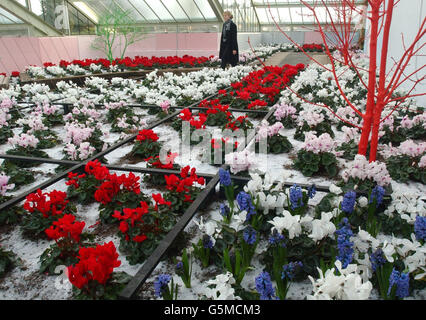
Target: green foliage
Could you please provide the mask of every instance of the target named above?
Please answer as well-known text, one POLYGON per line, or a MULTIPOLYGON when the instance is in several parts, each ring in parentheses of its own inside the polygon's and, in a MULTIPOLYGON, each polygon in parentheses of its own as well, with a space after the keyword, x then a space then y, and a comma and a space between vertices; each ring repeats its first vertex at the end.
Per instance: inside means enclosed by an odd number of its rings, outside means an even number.
POLYGON ((77 300, 90 300, 94 299, 94 300, 98 299, 107 300, 117 300, 121 292, 130 281, 133 277, 124 272, 112 272, 111 277, 104 286, 97 286, 96 291, 93 295, 90 295, 86 292, 77 288, 77 287, 73 286, 73 298, 77 300))
POLYGON ((199 239, 199 240, 196 244, 194 243, 192 244, 194 257, 195 256, 201 262, 203 267, 206 268, 210 265, 210 255, 211 249, 209 248, 205 248, 203 244, 203 239, 199 239))
MULTIPOLYGON (((192 254, 188 254, 186 248, 183 251, 181 259, 182 266, 183 267, 179 268, 176 267, 176 272, 181 278, 184 283, 186 288, 191 288, 192 265, 192 254)), ((177 262, 175 258, 174 261, 175 265, 177 265, 177 262)))
POLYGON ((299 141, 304 141, 305 139, 305 132, 311 131, 315 131, 317 136, 319 136, 324 133, 328 133, 333 139, 335 137, 334 132, 329 122, 324 121, 320 123, 313 127, 310 127, 306 121, 305 120, 302 126, 298 126, 294 135, 294 139, 298 140, 299 141))
POLYGON ((288 240, 287 245, 287 255, 288 261, 301 261, 303 264, 303 272, 300 272, 295 279, 296 281, 305 278, 307 274, 314 276, 318 275, 317 267, 321 266, 321 260, 325 262, 327 265, 332 264, 335 258, 335 252, 334 252, 336 245, 335 240, 333 240, 328 237, 316 243, 306 234, 302 234, 301 236, 288 240))
POLYGON ((9 138, 13 136, 13 132, 8 126, 4 126, 0 128, 0 144, 3 144, 7 142, 9 138))
MULTIPOLYGON (((288 138, 279 134, 267 138, 267 153, 278 154, 285 153, 289 153, 293 147, 288 138)), ((262 141, 255 143, 256 152, 259 152, 259 145, 262 141)))
POLYGON ((34 136, 40 140, 37 146, 38 148, 42 149, 46 149, 54 147, 61 142, 59 138, 57 137, 56 133, 48 129, 49 130, 44 130, 36 131, 34 132, 34 136))
POLYGON ((298 153, 294 163, 295 168, 299 170, 306 176, 311 176, 315 174, 324 174, 330 177, 336 176, 338 172, 337 161, 336 157, 332 153, 326 152, 316 154, 312 152, 301 149, 298 153))
POLYGON ((315 208, 316 219, 317 218, 318 220, 321 216, 321 213, 324 212, 330 212, 334 209, 333 202, 333 201, 337 195, 333 193, 327 193, 321 200, 315 208))
POLYGON ((406 182, 409 180, 418 181, 426 185, 426 172, 425 168, 421 168, 418 166, 421 156, 414 158, 407 155, 398 155, 389 157, 386 161, 386 166, 390 175, 394 180, 402 182, 406 182))
MULTIPOLYGON (((342 143, 338 148, 337 146, 336 151, 341 151, 344 153, 341 157, 347 160, 354 160, 355 157, 358 153, 358 143, 353 140, 349 141, 351 142, 342 143)), ((368 145, 366 156, 368 159, 370 150, 370 146, 368 145)))
POLYGON ((86 175, 85 177, 78 179, 78 183, 79 187, 77 188, 73 185, 69 185, 67 191, 67 195, 68 199, 72 199, 77 201, 77 203, 83 204, 87 204, 91 203, 95 201, 94 195, 97 189, 102 183, 102 181, 98 180, 92 175, 86 175))
POLYGON ((164 199, 171 202, 171 212, 178 214, 183 214, 196 198, 201 191, 201 189, 196 187, 187 187, 189 188, 189 192, 187 192, 167 191, 164 195, 164 199), (189 199, 186 199, 185 195, 189 196, 189 199))
POLYGON ((226 112, 219 111, 216 113, 211 113, 207 115, 207 119, 205 124, 209 126, 223 126, 227 124, 228 122, 228 116, 226 112))
POLYGON ((135 141, 135 143, 131 152, 132 157, 133 156, 138 156, 145 159, 150 157, 154 157, 158 155, 160 151, 161 147, 161 144, 157 141, 153 141, 146 139, 148 140, 142 141, 135 141))
POLYGON ((280 120, 278 120, 274 117, 270 117, 270 121, 269 119, 271 125, 275 124, 276 122, 280 122, 283 124, 284 128, 289 129, 295 128, 297 125, 296 119, 293 119, 291 115, 286 117, 285 117, 280 120))
POLYGON ((172 121, 170 125, 173 129, 179 132, 183 131, 182 130, 182 120, 178 117, 172 121))
POLYGON ((150 208, 148 213, 143 215, 143 219, 134 223, 135 224, 128 223, 128 229, 126 233, 120 232, 120 250, 125 254, 127 259, 131 265, 142 263, 148 258, 157 247, 159 242, 161 241, 174 226, 176 222, 176 215, 169 211, 170 208, 166 205, 158 205, 158 211, 153 208, 150 208), (133 238, 141 235, 145 235, 146 239, 140 242, 134 241, 133 238))
POLYGON ((258 244, 260 240, 259 234, 257 233, 255 242, 252 244, 248 244, 243 238, 243 231, 235 232, 229 228, 227 232, 223 234, 223 238, 227 244, 223 252, 223 259, 222 263, 225 269, 233 274, 237 285, 240 285, 246 273, 251 267, 251 262, 255 252, 258 244))
MULTIPOLYGON (((76 255, 68 254, 70 255, 64 255, 62 249, 55 243, 45 250, 40 257, 40 273, 46 273, 52 275, 56 274, 55 272, 55 268, 60 265, 70 266, 78 262, 76 255)), ((74 251, 78 252, 79 247, 77 243, 74 251)))
POLYGON ((58 274, 54 271, 57 267, 62 265, 67 266, 73 265, 80 260, 77 258, 80 247, 87 247, 91 245, 90 241, 93 241, 94 237, 93 235, 86 233, 82 233, 81 236, 80 243, 75 242, 68 239, 61 239, 59 240, 44 251, 40 257, 40 273, 46 273, 50 275, 58 274))
MULTIPOLYGON (((346 182, 342 180, 336 184, 344 191, 342 192, 346 192, 350 190, 357 190, 363 192, 368 193, 373 189, 376 184, 375 180, 365 179, 366 180, 355 179, 351 177, 350 176, 346 182)), ((387 195, 392 193, 392 187, 390 183, 389 185, 384 187, 386 191, 387 195)))
POLYGON ((111 132, 126 132, 126 133, 130 132, 129 128, 125 128, 118 126, 119 119, 126 118, 126 122, 130 127, 131 128, 135 126, 138 127, 140 123, 133 118, 136 117, 139 121, 139 116, 138 116, 134 113, 133 108, 124 106, 125 107, 113 109, 109 109, 107 113, 107 120, 111 125, 111 132))
MULTIPOLYGON (((20 221, 24 213, 24 211, 22 207, 14 206, 10 207, 5 210, 0 211, 0 226, 3 225, 11 225, 15 224, 20 221)), ((0 194, 0 204, 1 204, 13 198, 12 196, 1 196, 0 194)))
MULTIPOLYGON (((32 148, 32 147, 25 148, 18 146, 16 148, 7 150, 5 154, 32 157, 49 158, 48 154, 45 152, 36 148, 32 148)), ((35 166, 41 163, 33 161, 13 160, 5 160, 2 165, 7 165, 11 163, 21 168, 26 168, 35 166)))
POLYGON ((16 265, 20 263, 20 262, 16 255, 11 251, 7 251, 1 247, 0 248, 0 279, 4 277, 6 273, 13 269, 16 265))
MULTIPOLYGON (((418 123, 414 125, 410 128, 406 128, 400 127, 400 120, 395 118, 393 131, 388 126, 384 126, 383 131, 384 129, 385 133, 378 141, 382 144, 387 144, 391 143, 395 147, 399 146, 401 143, 409 139, 418 140, 426 140, 426 130, 422 122, 418 123)), ((409 117, 412 118, 412 116, 409 117)))
POLYGON ((250 266, 250 261, 248 265, 246 262, 247 259, 238 247, 234 249, 232 254, 227 247, 223 253, 223 259, 226 270, 232 273, 236 281, 236 284, 239 285, 243 279, 250 266))
POLYGON ((64 119, 63 118, 63 114, 58 112, 53 112, 55 113, 48 114, 44 114, 43 117, 43 121, 42 119, 43 124, 49 128, 59 125, 64 125, 65 123, 64 119))
POLYGON ((20 186, 25 185, 31 183, 35 181, 34 173, 33 173, 29 170, 19 168, 17 165, 9 161, 5 160, 0 167, 0 171, 5 173, 6 175, 10 177, 9 182, 11 184, 15 184, 15 189, 18 189, 20 186))
POLYGON ((393 235, 410 239, 411 235, 413 232, 413 225, 411 225, 398 214, 395 214, 392 218, 382 213, 378 215, 378 220, 381 226, 381 231, 385 234, 389 235, 393 235))
POLYGON ((235 98, 230 94, 228 93, 224 94, 222 94, 218 96, 219 102, 222 105, 230 105, 235 98))
POLYGON ((385 300, 395 300, 396 286, 392 289, 389 295, 388 296, 389 282, 389 278, 392 272, 394 265, 388 262, 383 265, 377 268, 375 274, 374 272, 375 279, 378 284, 378 287, 381 298, 385 300))

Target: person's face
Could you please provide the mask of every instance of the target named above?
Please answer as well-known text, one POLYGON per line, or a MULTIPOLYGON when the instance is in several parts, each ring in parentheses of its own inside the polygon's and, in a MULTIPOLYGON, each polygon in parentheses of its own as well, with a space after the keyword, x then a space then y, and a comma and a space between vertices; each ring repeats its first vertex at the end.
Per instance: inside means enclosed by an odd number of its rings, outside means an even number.
POLYGON ((228 13, 224 13, 224 20, 227 21, 230 19, 230 15, 228 13))

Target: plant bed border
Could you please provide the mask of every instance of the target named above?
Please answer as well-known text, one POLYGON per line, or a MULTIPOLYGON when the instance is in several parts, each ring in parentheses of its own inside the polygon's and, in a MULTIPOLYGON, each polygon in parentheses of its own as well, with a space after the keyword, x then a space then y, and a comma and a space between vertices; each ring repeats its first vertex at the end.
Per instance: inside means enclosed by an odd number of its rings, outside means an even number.
MULTIPOLYGON (((198 71, 202 70, 205 67, 196 67, 192 68, 178 68, 156 69, 142 70, 130 71, 116 72, 96 73, 84 75, 80 75, 60 77, 40 79, 36 79, 32 78, 26 73, 21 73, 20 78, 21 84, 38 83, 42 83, 46 84, 51 88, 55 88, 57 82, 64 81, 72 81, 78 84, 84 84, 85 78, 95 77, 99 77, 109 79, 116 77, 129 78, 137 77, 141 79, 145 78, 147 74, 151 73, 153 71, 157 70, 157 73, 161 75, 167 72, 171 72, 175 74, 180 75, 183 73, 198 71)), ((209 67, 212 68, 217 68, 215 67, 209 67)))
POLYGON ((11 79, 7 76, 4 76, 2 80, 0 82, 0 89, 4 89, 2 88, 7 89, 9 86, 9 79, 11 79))

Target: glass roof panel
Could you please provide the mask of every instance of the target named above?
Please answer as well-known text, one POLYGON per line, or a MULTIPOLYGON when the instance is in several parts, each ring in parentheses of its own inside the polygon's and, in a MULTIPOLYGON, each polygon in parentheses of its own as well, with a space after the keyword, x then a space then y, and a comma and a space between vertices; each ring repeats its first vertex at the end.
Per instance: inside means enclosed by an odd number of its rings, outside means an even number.
MULTIPOLYGON (((112 7, 116 6, 129 13, 134 23, 172 23, 215 22, 219 21, 210 3, 217 1, 203 0, 66 0, 72 4, 79 2, 85 4, 99 17, 112 11, 112 7)), ((244 29, 258 27, 258 19, 260 24, 273 24, 272 15, 277 22, 283 25, 298 24, 311 24, 316 22, 310 10, 306 8, 300 0, 217 0, 222 6, 222 10, 229 10, 234 14, 235 22, 244 29), (269 10, 268 3, 272 6, 269 10)), ((42 0, 15 0, 24 6, 29 1, 32 11, 43 19, 42 0)), ((321 5, 323 1, 317 1, 316 13, 321 23, 329 23, 330 19, 325 8, 321 5)), ((12 15, 1 14, 0 23, 6 23, 11 20, 17 23, 22 22, 12 15)), ((337 18, 336 11, 333 7, 337 0, 324 0, 324 3, 329 5, 329 9, 335 19, 337 18)), ((95 21, 83 8, 76 6, 79 11, 95 21)), ((353 20, 354 25, 359 22, 359 15, 355 14, 353 20)), ((311 4, 317 0, 305 0, 311 4)), ((355 0, 357 4, 363 0, 355 0)), ((54 0, 58 2, 63 0, 54 0)))
POLYGON ((185 11, 191 19, 191 20, 196 21, 205 21, 204 17, 198 8, 196 4, 193 0, 179 0, 180 3, 185 11))
POLYGON ((182 22, 181 21, 186 22, 184 21, 189 21, 187 14, 184 11, 180 5, 176 0, 162 0, 162 1, 164 5, 172 14, 176 21, 182 22))
POLYGON ((268 9, 270 8, 266 8, 266 10, 270 23, 274 23, 274 21, 275 19, 275 22, 280 23, 280 17, 277 8, 270 7, 272 8, 268 9))
POLYGON ((282 22, 287 23, 291 23, 290 13, 289 8, 277 8, 279 15, 281 23, 282 22))
MULTIPOLYGON (((209 3, 208 4, 208 0, 194 0, 198 6, 206 20, 217 20, 217 18, 209 3)), ((185 1, 187 0, 183 0, 185 1)))
POLYGON ((302 8, 300 7, 291 7, 293 8, 289 8, 291 16, 292 22, 293 23, 303 23, 304 19, 303 21, 302 13, 303 15, 302 8))
POLYGON ((6 24, 19 23, 23 23, 23 21, 18 18, 2 8, 0 8, 0 24, 6 24))
POLYGON ((96 0, 86 0, 82 1, 74 1, 72 2, 75 7, 77 7, 76 3, 78 2, 82 2, 86 4, 98 17, 102 16, 108 12, 107 8, 96 0))
POLYGON ((145 20, 143 16, 139 11, 127 0, 115 0, 115 1, 117 4, 123 11, 128 12, 128 16, 133 20, 136 22, 145 22, 145 20))
POLYGON ((159 18, 155 14, 143 0, 128 0, 144 17, 147 20, 151 22, 159 21, 159 18))
MULTIPOLYGON (((312 23, 316 22, 313 12, 309 9, 305 7, 302 7, 302 18, 304 23, 312 23)), ((315 8, 315 12, 317 13, 317 10, 321 9, 319 8, 315 8)))
POLYGON ((258 17, 261 24, 268 24, 270 19, 268 15, 269 13, 266 8, 257 8, 255 9, 258 17))
POLYGON ((144 0, 149 7, 153 10, 155 10, 155 14, 159 17, 159 19, 165 22, 173 22, 175 21, 169 12, 159 0, 144 0))

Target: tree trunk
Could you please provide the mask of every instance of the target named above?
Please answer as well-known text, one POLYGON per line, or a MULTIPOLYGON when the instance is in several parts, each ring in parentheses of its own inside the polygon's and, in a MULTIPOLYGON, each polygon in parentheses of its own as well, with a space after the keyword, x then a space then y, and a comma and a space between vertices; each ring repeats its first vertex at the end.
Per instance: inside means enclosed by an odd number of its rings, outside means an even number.
POLYGON ((371 129, 372 120, 372 116, 370 115, 364 115, 363 120, 363 125, 361 133, 361 135, 358 147, 358 154, 366 156, 367 151, 368 147, 368 143, 371 129))
POLYGON ((383 109, 383 104, 381 101, 377 106, 376 104, 374 117, 372 127, 370 148, 369 161, 370 162, 376 161, 377 152, 379 136, 379 130, 381 117, 381 113, 383 109))
POLYGON ((370 49, 369 56, 370 54, 369 76, 368 87, 367 100, 366 111, 363 117, 363 124, 360 141, 358 147, 358 153, 365 156, 367 151, 369 138, 373 119, 374 115, 375 103, 376 81, 377 57, 377 41, 378 35, 379 15, 379 11, 380 5, 376 4, 372 4, 371 28, 370 45, 370 49))
POLYGON ((394 4, 394 0, 389 0, 385 24, 384 25, 384 29, 382 42, 381 57, 379 76, 379 80, 377 97, 376 104, 374 111, 374 118, 373 123, 372 136, 370 148, 370 154, 369 161, 371 162, 376 161, 377 150, 379 137, 378 138, 380 124, 381 120, 381 115, 383 110, 385 106, 385 100, 387 93, 385 88, 386 76, 386 66, 388 53, 389 37, 393 11, 394 4))

